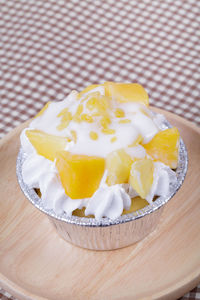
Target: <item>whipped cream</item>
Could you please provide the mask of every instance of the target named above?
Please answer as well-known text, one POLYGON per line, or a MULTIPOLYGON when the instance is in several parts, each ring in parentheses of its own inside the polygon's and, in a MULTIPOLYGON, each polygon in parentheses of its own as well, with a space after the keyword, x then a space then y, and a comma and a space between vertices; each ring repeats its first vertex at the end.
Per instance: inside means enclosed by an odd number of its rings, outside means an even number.
MULTIPOLYGON (((72 131, 77 132, 77 139, 76 143, 72 142, 68 143, 65 150, 75 154, 81 154, 105 157, 111 152, 123 147, 124 148, 128 147, 131 144, 141 135, 144 143, 148 143, 159 130, 159 128, 155 123, 150 116, 145 115, 141 111, 141 109, 150 111, 143 104, 137 103, 117 103, 113 101, 110 104, 110 115, 111 123, 108 127, 116 132, 112 135, 107 134, 103 134, 99 125, 100 120, 97 116, 92 124, 92 130, 98 134, 98 140, 92 140, 89 135, 91 131, 91 123, 83 122, 79 123, 73 120, 71 120, 68 126, 62 130, 57 129, 62 119, 58 115, 66 106, 71 114, 75 114, 78 107, 81 103, 83 106, 83 113, 88 114, 90 113, 83 100, 88 93, 78 100, 77 99, 78 93, 74 91, 63 101, 51 103, 41 116, 34 119, 29 125, 29 129, 35 129, 40 130, 46 133, 58 136, 63 136, 73 140, 72 131), (121 109, 124 111, 125 117, 121 118, 116 118, 114 113, 117 109, 121 109), (119 123, 127 120, 131 123, 119 123), (112 137, 116 138, 115 142, 111 141, 112 137)), ((98 91, 102 94, 105 89, 101 87, 98 91)), ((93 93, 97 88, 89 92, 93 93)))
MULTIPOLYGON (((152 114, 150 110, 142 104, 138 103, 116 103, 111 100, 111 122, 109 128, 114 131, 114 135, 107 134, 103 134, 99 125, 98 116, 92 124, 92 130, 98 134, 98 140, 93 140, 90 138, 91 124, 86 122, 76 122, 72 120, 67 127, 61 130, 58 129, 61 121, 59 115, 61 111, 67 107, 70 114, 75 114, 81 102, 83 105, 83 112, 87 114, 89 113, 88 109, 83 101, 84 97, 89 96, 91 92, 98 92, 103 96, 105 92, 103 87, 99 87, 87 93, 82 98, 78 99, 78 93, 74 90, 63 101, 51 103, 43 113, 32 121, 27 129, 23 130, 21 134, 21 145, 27 156, 22 168, 22 175, 25 183, 31 187, 40 189, 44 206, 48 209, 53 209, 58 215, 64 212, 70 217, 74 210, 85 208, 85 215, 94 215, 98 220, 104 217, 114 219, 120 216, 124 209, 129 210, 131 203, 131 199, 138 194, 131 188, 129 184, 117 184, 109 187, 106 183, 107 170, 106 169, 99 187, 92 197, 83 199, 72 199, 66 195, 65 191, 61 183, 55 163, 38 154, 30 142, 26 135, 26 130, 36 129, 52 135, 67 137, 72 140, 67 145, 65 149, 75 154, 81 154, 105 157, 111 152, 123 147, 127 153, 133 158, 143 158, 147 155, 145 149, 140 145, 129 147, 132 144, 141 136, 144 143, 148 143, 158 131, 165 129, 163 124, 165 119, 160 115, 156 116, 152 114), (119 123, 119 119, 112 114, 117 109, 123 109, 125 117, 120 120, 130 120, 119 123), (77 135, 76 143, 73 139, 72 134, 74 130, 77 135), (115 136, 115 143, 110 139, 115 136)), ((151 204, 155 195, 162 196, 167 196, 171 179, 176 180, 176 175, 169 167, 157 161, 154 165, 153 183, 150 192, 145 199, 151 204)))

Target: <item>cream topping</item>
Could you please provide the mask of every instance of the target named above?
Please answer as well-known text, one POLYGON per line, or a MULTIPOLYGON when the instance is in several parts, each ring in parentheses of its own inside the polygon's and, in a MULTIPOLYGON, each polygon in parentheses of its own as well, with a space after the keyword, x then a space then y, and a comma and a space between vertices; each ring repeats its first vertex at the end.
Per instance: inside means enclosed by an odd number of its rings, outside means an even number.
POLYGON ((126 193, 122 186, 118 185, 112 185, 114 186, 101 187, 97 190, 91 198, 86 208, 85 213, 87 215, 94 215, 97 220, 101 219, 103 217, 107 217, 111 219, 115 219, 122 214, 124 208, 125 209, 129 209, 131 204, 131 200, 130 196, 126 193))
POLYGON ((142 136, 144 143, 148 142, 159 130, 154 121, 148 116, 141 112, 141 110, 149 110, 143 104, 137 103, 116 103, 116 101, 110 101, 110 106, 105 113, 106 115, 109 114, 110 124, 108 125, 109 130, 113 130, 113 133, 109 134, 102 132, 101 120, 104 115, 104 111, 98 116, 92 117, 94 122, 90 123, 84 121, 78 122, 72 119, 66 127, 60 130, 58 128, 62 118, 58 116, 63 110, 67 108, 69 113, 74 116, 80 104, 83 106, 83 110, 81 114, 88 115, 91 113, 95 113, 95 109, 91 112, 87 107, 87 101, 84 100, 86 96, 98 91, 103 94, 105 88, 100 87, 94 89, 80 98, 78 100, 78 93, 74 91, 65 99, 63 101, 51 103, 41 116, 39 116, 31 122, 29 128, 40 130, 49 134, 67 137, 73 140, 72 132, 76 133, 77 140, 67 144, 66 150, 76 154, 91 155, 105 157, 111 152, 118 149, 127 147, 136 141, 139 135, 142 136), (118 108, 124 111, 125 116, 117 119, 114 113, 118 108), (95 132, 98 137, 96 140, 91 139, 90 134, 91 131, 95 132), (130 123, 126 123, 127 120, 130 123))
MULTIPOLYGON (((92 116, 94 122, 78 122, 73 117, 82 104, 82 114, 90 115, 91 111, 88 107, 86 98, 90 99, 90 94, 96 92, 103 96, 105 91, 103 87, 98 87, 84 95, 79 99, 77 91, 72 91, 68 97, 62 101, 51 103, 44 112, 43 114, 35 118, 30 124, 28 129, 36 129, 51 134, 70 138, 72 141, 67 144, 66 150, 72 153, 106 157, 112 151, 122 148, 133 158, 143 158, 147 155, 145 149, 140 145, 133 145, 138 138, 142 137, 144 143, 149 142, 158 131, 163 129, 163 120, 161 116, 155 117, 148 108, 139 103, 117 103, 112 100, 109 105, 108 112, 110 121, 108 128, 113 132, 109 134, 102 132, 102 127, 101 122, 103 115, 92 116), (67 108, 67 113, 72 119, 69 124, 60 130, 58 129, 62 118, 59 114, 67 108), (90 134, 91 130, 99 137, 96 139, 92 139, 90 134), (123 112, 121 118, 115 115, 116 110, 123 112), (72 132, 76 132, 76 139, 75 141, 72 132)), ((72 199, 66 195, 58 174, 55 163, 37 154, 34 148, 31 144, 25 133, 27 129, 21 132, 21 145, 27 157, 23 165, 22 172, 23 178, 26 184, 33 188, 40 188, 43 203, 46 208, 52 209, 59 214, 63 212, 70 216, 74 210, 86 207, 85 214, 88 215, 93 214, 97 220, 103 217, 114 219, 121 215, 124 209, 129 210, 131 203, 131 198, 138 194, 128 184, 108 186, 106 183, 106 170, 98 189, 91 198, 79 199, 72 199)), ((149 194, 145 199, 151 204, 155 195, 164 196, 168 195, 170 179, 176 180, 176 175, 171 169, 162 163, 156 162, 154 165, 153 184, 149 194)))
MULTIPOLYGON (((115 219, 121 215, 124 209, 129 210, 131 203, 131 199, 138 195, 129 184, 120 184, 109 186, 105 183, 106 177, 106 171, 103 177, 99 188, 93 195, 91 198, 79 199, 72 199, 66 195, 61 183, 55 164, 51 161, 35 153, 33 153, 27 157, 23 165, 22 172, 23 177, 26 184, 33 188, 39 188, 41 192, 43 204, 47 209, 53 209, 58 215, 64 212, 69 216, 71 216, 74 210, 86 207, 85 214, 88 215, 94 215, 97 220, 101 219, 103 217, 107 217, 111 219, 115 219)), ((155 195, 162 196, 167 196, 169 192, 169 182, 176 181, 176 175, 171 169, 162 163, 156 161, 154 171, 154 181, 149 194, 147 195, 146 200, 151 204, 155 195)))

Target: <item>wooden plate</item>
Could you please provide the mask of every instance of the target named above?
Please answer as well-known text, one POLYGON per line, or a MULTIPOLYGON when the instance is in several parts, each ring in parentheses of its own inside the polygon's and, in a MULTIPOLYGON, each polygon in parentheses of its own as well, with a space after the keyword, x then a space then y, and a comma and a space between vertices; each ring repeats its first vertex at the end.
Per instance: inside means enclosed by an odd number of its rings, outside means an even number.
POLYGON ((177 194, 166 206, 159 225, 155 231, 142 241, 132 246, 118 250, 98 252, 82 249, 72 245, 61 239, 54 230, 47 217, 32 206, 25 198, 18 185, 15 172, 16 158, 19 147, 19 136, 24 124, 14 130, 1 141, 0 152, 0 168, 1 172, 0 191, 0 286, 20 299, 49 300, 91 300, 174 299, 182 295, 196 286, 200 280, 200 171, 200 130, 189 122, 170 113, 164 113, 171 123, 178 127, 185 142, 189 153, 189 169, 184 184, 177 194))

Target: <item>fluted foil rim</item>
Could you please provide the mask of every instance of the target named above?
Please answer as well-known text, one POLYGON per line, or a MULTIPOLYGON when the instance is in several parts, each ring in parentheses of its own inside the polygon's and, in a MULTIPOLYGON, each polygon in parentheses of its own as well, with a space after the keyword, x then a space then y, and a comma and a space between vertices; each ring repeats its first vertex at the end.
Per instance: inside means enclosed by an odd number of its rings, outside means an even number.
MULTIPOLYGON (((102 218, 101 220, 97 220, 94 218, 90 218, 73 216, 67 216, 65 212, 59 215, 55 213, 52 209, 50 210, 45 208, 40 197, 39 197, 34 189, 29 187, 24 181, 22 175, 22 167, 23 163, 27 156, 26 153, 24 153, 22 148, 20 148, 17 158, 16 167, 16 171, 19 184, 23 192, 29 201, 36 207, 43 212, 49 216, 57 219, 64 222, 81 226, 94 227, 102 227, 114 225, 132 221, 140 218, 152 213, 161 207, 169 201, 176 193, 180 188, 185 178, 187 170, 188 164, 188 156, 186 147, 182 139, 180 139, 179 152, 178 166, 176 170, 177 181, 176 185, 175 183, 170 184, 170 191, 168 196, 164 197, 160 196, 151 204, 141 209, 131 213, 120 216, 114 220, 107 218, 102 218)), ((166 129, 172 127, 168 121, 164 121, 163 125, 163 129, 166 129)))

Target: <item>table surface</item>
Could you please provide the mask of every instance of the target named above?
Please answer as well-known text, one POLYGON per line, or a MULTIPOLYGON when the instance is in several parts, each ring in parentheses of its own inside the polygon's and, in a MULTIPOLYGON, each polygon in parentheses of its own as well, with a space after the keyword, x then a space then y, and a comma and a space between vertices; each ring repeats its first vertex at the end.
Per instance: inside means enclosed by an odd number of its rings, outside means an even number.
MULTIPOLYGON (((200 1, 192 0, 183 1, 179 0, 154 1, 144 0, 119 1, 111 0, 106 1, 96 0, 69 1, 65 0, 32 0, 26 1, 0 0, 0 137, 2 137, 17 125, 35 115, 38 110, 48 101, 60 101, 73 89, 79 90, 92 83, 99 83, 107 81, 130 82, 140 82, 149 93, 151 106, 152 105, 171 111, 195 123, 200 126, 200 76, 199 72, 200 64, 200 21, 200 1)), ((200 299, 200 284, 199 286, 180 299, 200 299)), ((0 288, 0 299, 16 299, 0 288)))

